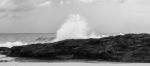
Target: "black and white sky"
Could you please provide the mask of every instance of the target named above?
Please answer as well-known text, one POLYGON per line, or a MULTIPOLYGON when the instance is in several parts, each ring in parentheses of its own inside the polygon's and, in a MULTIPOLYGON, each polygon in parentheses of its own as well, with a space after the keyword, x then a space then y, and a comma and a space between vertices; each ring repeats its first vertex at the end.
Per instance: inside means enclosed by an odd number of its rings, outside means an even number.
POLYGON ((67 19, 69 14, 79 14, 83 17, 85 18, 92 30, 97 32, 100 33, 122 33, 139 32, 143 32, 150 33, 150 29, 149 31, 150 25, 150 0, 0 0, 0 33, 55 33, 59 28, 67 19))

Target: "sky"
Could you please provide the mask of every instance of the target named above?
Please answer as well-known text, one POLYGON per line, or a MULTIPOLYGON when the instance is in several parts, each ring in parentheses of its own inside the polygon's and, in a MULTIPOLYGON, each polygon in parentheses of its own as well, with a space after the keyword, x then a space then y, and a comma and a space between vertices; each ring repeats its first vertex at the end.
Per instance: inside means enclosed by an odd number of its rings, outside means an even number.
POLYGON ((83 17, 85 18, 89 25, 92 30, 98 33, 150 33, 150 30, 147 28, 150 28, 150 18, 149 20, 150 14, 150 0, 0 0, 0 33, 55 33, 60 27, 67 19, 70 14, 79 14, 83 17))

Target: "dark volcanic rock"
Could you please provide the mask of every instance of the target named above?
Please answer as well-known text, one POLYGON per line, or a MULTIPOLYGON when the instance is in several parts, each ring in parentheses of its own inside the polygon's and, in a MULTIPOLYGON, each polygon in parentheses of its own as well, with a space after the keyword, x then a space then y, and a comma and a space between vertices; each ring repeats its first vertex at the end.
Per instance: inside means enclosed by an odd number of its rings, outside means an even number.
POLYGON ((150 34, 124 34, 126 35, 111 36, 103 38, 97 39, 73 39, 65 40, 53 43, 37 44, 33 44, 24 46, 20 46, 12 47, 8 56, 21 57, 41 58, 48 59, 80 59, 97 60, 111 61, 120 62, 150 62, 150 34))
POLYGON ((142 47, 138 49, 130 52, 128 53, 126 53, 125 58, 124 56, 123 61, 128 62, 150 62, 150 47, 142 47))
POLYGON ((0 47, 0 54, 5 54, 5 55, 9 53, 10 52, 10 48, 4 47, 0 47))

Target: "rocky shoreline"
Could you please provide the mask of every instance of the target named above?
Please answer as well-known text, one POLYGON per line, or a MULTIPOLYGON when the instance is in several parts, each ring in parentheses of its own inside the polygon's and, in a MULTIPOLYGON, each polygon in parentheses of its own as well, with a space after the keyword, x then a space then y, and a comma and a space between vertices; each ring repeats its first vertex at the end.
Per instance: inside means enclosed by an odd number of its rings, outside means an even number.
POLYGON ((73 59, 88 60, 104 61, 113 62, 136 62, 149 63, 150 61, 150 34, 142 33, 140 34, 128 34, 122 35, 112 36, 96 39, 70 39, 57 42, 51 43, 37 44, 33 44, 21 46, 15 46, 11 48, 3 47, 0 48, 0 54, 3 54, 10 57, 20 57, 35 58, 39 59, 58 60, 69 60, 73 59))

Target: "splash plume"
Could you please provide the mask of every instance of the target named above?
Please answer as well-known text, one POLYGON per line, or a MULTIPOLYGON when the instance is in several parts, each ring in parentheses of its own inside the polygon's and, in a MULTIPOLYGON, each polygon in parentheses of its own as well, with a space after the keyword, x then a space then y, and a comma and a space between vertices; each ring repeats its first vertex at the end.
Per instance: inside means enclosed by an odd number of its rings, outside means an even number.
POLYGON ((90 32, 89 28, 90 29, 87 23, 83 17, 82 17, 78 14, 73 14, 71 15, 70 15, 69 19, 65 22, 57 32, 56 37, 56 39, 54 39, 54 43, 55 41, 59 41, 67 39, 80 39, 95 38, 100 38, 97 36, 93 33, 92 32, 91 36, 89 30, 90 32))

